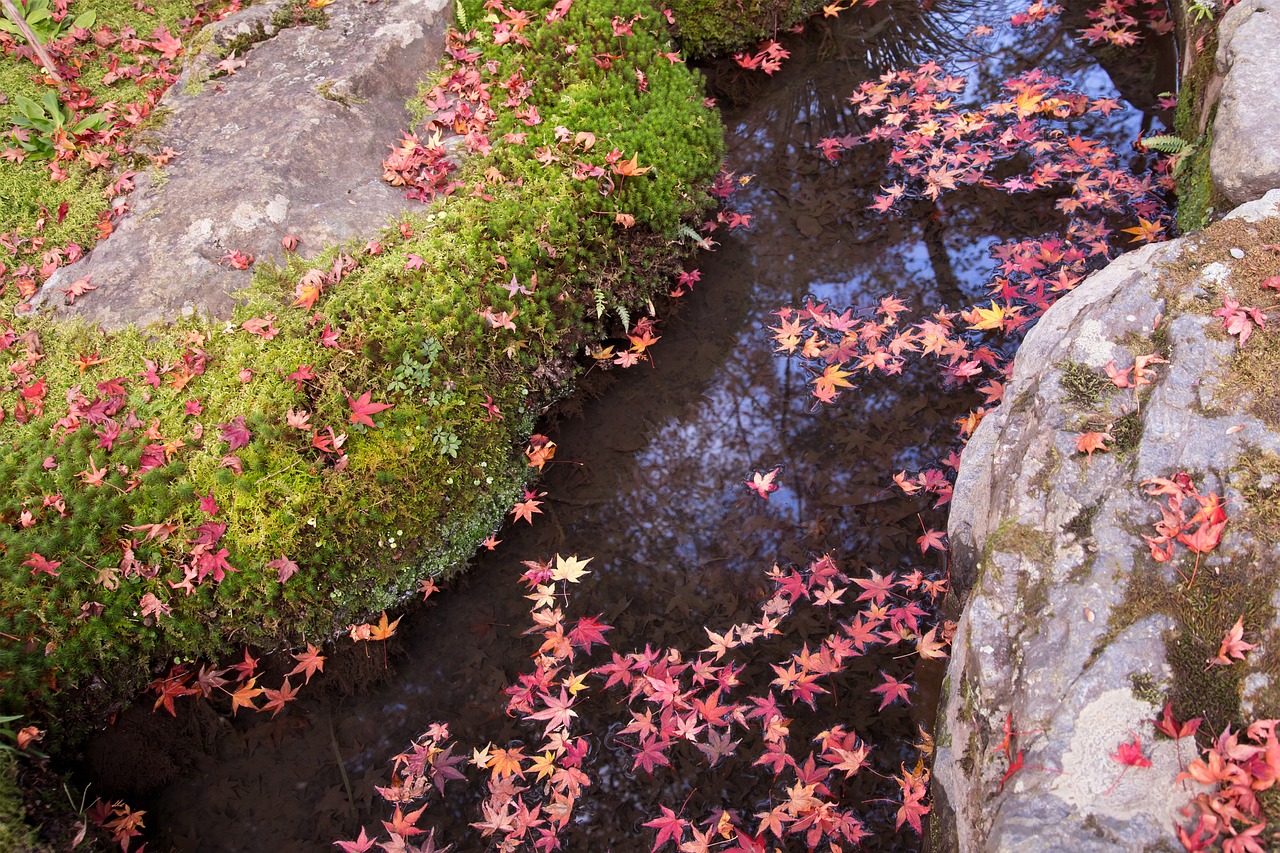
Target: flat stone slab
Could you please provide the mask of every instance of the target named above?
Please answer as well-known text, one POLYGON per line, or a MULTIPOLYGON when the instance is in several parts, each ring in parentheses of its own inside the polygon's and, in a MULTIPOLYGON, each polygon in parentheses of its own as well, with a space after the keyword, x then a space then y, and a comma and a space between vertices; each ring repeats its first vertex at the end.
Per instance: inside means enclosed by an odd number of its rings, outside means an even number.
POLYGON ((234 37, 268 23, 284 0, 272 0, 209 26, 193 43, 204 46, 160 102, 171 115, 144 148, 157 152, 167 147, 181 153, 166 165, 139 174, 114 233, 85 258, 56 272, 32 301, 36 307, 77 316, 107 329, 169 321, 195 313, 229 317, 237 290, 248 284, 252 272, 235 269, 221 259, 234 250, 262 259, 283 257, 282 236, 296 235, 302 254, 316 253, 326 245, 373 233, 400 212, 420 206, 381 180, 383 160, 411 119, 404 105, 439 62, 450 17, 448 0, 338 0, 325 8, 330 25, 285 27, 236 58, 246 62, 230 76, 208 77, 219 60, 211 45, 225 45, 234 37), (86 276, 96 288, 68 306, 58 289, 86 276))

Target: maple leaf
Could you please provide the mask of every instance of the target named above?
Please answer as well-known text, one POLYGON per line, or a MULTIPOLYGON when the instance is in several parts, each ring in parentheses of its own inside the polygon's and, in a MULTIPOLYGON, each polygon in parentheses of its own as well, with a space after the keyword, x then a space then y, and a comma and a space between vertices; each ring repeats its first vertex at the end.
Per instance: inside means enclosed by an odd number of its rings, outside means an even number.
POLYGON ((371 427, 377 427, 370 415, 392 408, 394 404, 376 403, 371 402, 371 392, 367 391, 357 399, 353 399, 349 394, 347 400, 350 407, 349 422, 353 424, 361 424, 371 427))
POLYGON ((242 683, 235 691, 230 693, 233 717, 242 707, 255 711, 259 710, 254 704, 253 700, 265 691, 255 686, 257 678, 256 676, 242 683))
POLYGON ((945 541, 946 532, 937 530, 926 530, 923 535, 915 539, 920 549, 922 554, 926 552, 931 548, 945 552, 947 548, 945 541))
POLYGON ((304 674, 304 683, 308 683, 314 673, 323 671, 325 656, 320 654, 318 648, 308 642, 306 650, 301 653, 296 653, 291 656, 299 662, 285 677, 297 674, 304 674))
POLYGON ((556 555, 555 567, 550 574, 551 580, 558 581, 562 580, 571 583, 578 583, 581 578, 591 573, 584 568, 593 558, 580 559, 575 555, 567 558, 556 555))
POLYGON ((222 439, 228 442, 228 451, 233 452, 247 446, 250 442, 252 435, 251 431, 246 427, 245 418, 242 414, 231 421, 217 425, 222 439))
POLYGON ((1217 665, 1230 666, 1237 660, 1243 660, 1247 651, 1256 648, 1256 644, 1251 644, 1243 641, 1243 616, 1241 616, 1233 626, 1225 633, 1217 656, 1208 660, 1208 666, 1217 665))
POLYGON ((508 749, 494 748, 485 767, 490 770, 493 779, 501 780, 509 776, 519 776, 523 774, 522 759, 526 758, 523 747, 515 747, 508 749))
POLYGON ((66 304, 70 305, 74 304, 75 299, 90 291, 98 289, 98 286, 90 283, 91 276, 87 275, 73 282, 66 288, 58 288, 66 297, 66 304))
POLYGON ((1241 305, 1235 300, 1225 297, 1223 307, 1213 312, 1213 316, 1222 318, 1224 330, 1230 335, 1238 337, 1240 347, 1243 347, 1252 333, 1254 324, 1261 328, 1265 328, 1265 314, 1259 309, 1241 305))
POLYGON ((417 827, 416 823, 426 808, 426 805, 406 814, 402 812, 401 806, 397 804, 391 821, 381 821, 384 827, 394 838, 398 836, 402 839, 425 833, 426 831, 417 827))
POLYGON ((1105 432, 1088 432, 1081 434, 1076 441, 1077 452, 1086 453, 1089 459, 1095 450, 1101 450, 1105 451, 1109 450, 1105 443, 1113 439, 1112 434, 1105 432))
POLYGON ((907 705, 911 704, 908 694, 911 688, 910 684, 898 680, 882 672, 880 673, 884 680, 880 686, 873 688, 871 692, 882 694, 882 700, 877 710, 881 711, 890 704, 901 698, 907 705))
POLYGON ((1185 737, 1194 736, 1204 718, 1195 718, 1182 723, 1177 722, 1172 713, 1172 703, 1166 703, 1161 718, 1155 722, 1156 729, 1173 739, 1177 740, 1185 737))
POLYGON ((273 314, 267 314, 264 318, 255 317, 245 321, 241 324, 241 328, 251 334, 259 336, 267 340, 271 340, 279 334, 279 330, 273 325, 275 317, 273 314))
POLYGON ((524 454, 529 458, 528 466, 541 471, 546 463, 554 457, 557 447, 556 443, 545 436, 540 434, 534 434, 529 437, 529 445, 524 454))
POLYGON ((751 481, 744 481, 744 485, 763 499, 768 500, 769 494, 780 488, 774 481, 781 469, 780 467, 776 467, 765 473, 755 472, 751 481))
POLYGON ((1158 220, 1153 222, 1139 216, 1139 225, 1135 227, 1121 230, 1125 233, 1134 235, 1131 241, 1145 243, 1158 241, 1163 238, 1164 224, 1158 220))
POLYGON ((855 387, 846 379, 853 373, 840 369, 839 364, 830 364, 825 368, 824 373, 813 380, 815 386, 814 395, 824 400, 834 399, 837 388, 851 388, 855 387))
POLYGON ((665 846, 669 843, 679 846, 683 840, 685 829, 691 826, 689 822, 677 816, 673 810, 665 806, 660 806, 663 816, 644 823, 643 825, 658 831, 651 853, 665 846))
POLYGON ((226 253, 221 259, 234 269, 241 270, 247 270, 250 265, 254 262, 254 256, 237 250, 233 250, 226 253))
POLYGON ((170 615, 171 610, 170 606, 161 601, 152 593, 148 592, 142 596, 139 602, 139 609, 143 616, 157 618, 162 615, 170 615))
POLYGON ((265 567, 269 569, 275 569, 278 573, 278 582, 283 584, 299 570, 299 566, 283 554, 279 558, 268 562, 265 567))
POLYGON ((260 710, 264 711, 271 710, 273 719, 283 709, 287 703, 296 699, 297 691, 291 684, 286 676, 279 690, 264 689, 263 693, 268 698, 260 710))
POLYGON ((534 514, 541 514, 541 501, 536 499, 546 493, 537 493, 525 488, 523 495, 523 500, 516 503, 511 512, 516 521, 524 519, 532 526, 534 514))
POLYGON ((362 826, 358 838, 353 841, 337 841, 333 843, 345 853, 368 853, 377 841, 377 835, 372 840, 367 836, 365 828, 362 826))
POLYGON ((259 661, 251 656, 247 648, 245 648, 243 661, 228 668, 238 673, 238 680, 244 680, 249 678, 253 675, 257 668, 259 661))
POLYGON ((922 659, 945 659, 947 655, 946 648, 948 644, 946 640, 940 640, 936 638, 937 625, 923 635, 917 638, 916 644, 917 652, 922 659))
POLYGON ((648 736, 641 739, 640 748, 633 758, 633 769, 642 768, 652 777, 655 766, 670 766, 670 761, 666 754, 666 750, 670 745, 669 741, 660 739, 655 736, 648 736))
POLYGON ((548 737, 558 729, 568 729, 571 723, 572 718, 578 716, 577 712, 571 709, 575 699, 569 695, 566 689, 562 688, 558 699, 545 692, 540 694, 539 698, 545 707, 540 711, 527 715, 530 720, 547 721, 543 736, 548 737))
POLYGON ((59 576, 58 568, 62 563, 59 561, 50 561, 37 552, 32 552, 27 555, 27 559, 21 564, 32 569, 31 574, 34 576, 39 573, 45 573, 55 577, 59 576))
POLYGON ((388 623, 387 615, 385 609, 381 614, 379 622, 369 626, 370 630, 369 635, 369 640, 381 641, 386 640, 393 636, 402 617, 388 623))

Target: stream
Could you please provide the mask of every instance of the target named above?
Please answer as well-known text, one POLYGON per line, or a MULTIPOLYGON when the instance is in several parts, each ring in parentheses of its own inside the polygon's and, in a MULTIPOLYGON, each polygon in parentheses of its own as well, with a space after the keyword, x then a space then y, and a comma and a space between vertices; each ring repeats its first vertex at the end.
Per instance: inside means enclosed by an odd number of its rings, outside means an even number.
MULTIPOLYGON (((724 60, 705 69, 727 126, 728 167, 746 177, 728 207, 751 217, 749 228, 713 234, 721 247, 699 259, 703 279, 665 311, 651 365, 586 376, 586 393, 558 407, 541 429, 559 444, 538 488, 547 493, 542 515, 500 531, 501 544, 401 622, 385 674, 382 648, 369 643, 367 666, 378 682, 349 694, 315 681, 282 716, 243 715, 229 721, 206 708, 148 722, 149 707, 131 711, 89 747, 86 771, 97 793, 122 793, 146 812, 148 850, 322 852, 391 816, 374 787, 388 784, 391 760, 432 722, 445 721, 465 749, 522 738, 536 743, 538 729, 505 716, 502 689, 527 668, 538 641, 529 637, 522 561, 572 554, 593 558, 570 612, 601 615, 616 651, 673 646, 692 654, 707 644, 707 633, 751 618, 771 590, 764 573, 773 565, 802 565, 828 552, 849 575, 915 569, 945 573, 945 555, 916 547, 923 528, 944 528, 946 512, 892 488, 892 474, 933 465, 955 447, 955 420, 977 403, 973 393, 944 390, 931 365, 912 362, 901 376, 863 378, 833 404, 815 409, 810 375, 797 361, 773 355, 768 329, 778 309, 814 299, 865 310, 892 293, 923 317, 937 305, 966 306, 982 297, 995 243, 1063 227, 1052 197, 967 190, 899 217, 867 210, 881 183, 883 152, 858 148, 831 165, 817 151, 819 139, 867 130, 845 100, 861 81, 931 59, 971 79, 970 104, 999 99, 999 82, 1028 67, 1044 67, 1094 97, 1121 97, 1138 108, 1079 119, 1080 128, 1123 151, 1158 119, 1150 93, 1173 87, 1151 70, 1172 68, 1169 44, 1127 54, 1115 80, 1073 33, 1084 25, 1082 11, 1011 33, 1007 22, 1016 4, 894 1, 831 18, 815 17, 803 31, 780 39, 793 56, 771 77, 724 60), (743 481, 780 465, 779 488, 766 502, 750 492, 743 481), (988 39, 965 39, 981 23, 997 28, 988 39)), ((654 833, 641 827, 665 803, 700 816, 723 804, 757 811, 768 792, 746 760, 689 775, 662 769, 651 779, 632 776, 630 753, 613 742, 603 707, 584 708, 594 783, 579 804, 564 850, 649 851, 654 833)), ((788 711, 807 732, 843 723, 875 746, 870 768, 886 777, 915 762, 919 727, 931 728, 943 662, 916 663, 895 647, 856 659, 815 712, 796 705, 788 711), (878 708, 870 689, 881 673, 914 680, 913 704, 878 708)), ((421 822, 462 851, 486 849, 467 823, 478 820, 479 792, 451 785, 444 805, 435 796, 421 822)), ((921 850, 920 837, 894 827, 895 804, 869 801, 858 812, 872 835, 861 849, 921 850)), ((884 799, 895 787, 868 773, 861 801, 884 799)), ((822 630, 801 620, 792 631, 821 639, 822 630)), ((748 667, 743 679, 772 676, 748 667)))

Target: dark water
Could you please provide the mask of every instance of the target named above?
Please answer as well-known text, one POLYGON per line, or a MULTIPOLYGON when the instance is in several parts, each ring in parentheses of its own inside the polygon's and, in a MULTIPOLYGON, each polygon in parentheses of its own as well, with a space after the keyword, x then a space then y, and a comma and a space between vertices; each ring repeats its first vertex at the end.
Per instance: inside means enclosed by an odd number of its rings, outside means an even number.
MULTIPOLYGON (((615 650, 675 646, 690 654, 707 645, 703 625, 719 630, 746 619, 770 592, 764 573, 773 564, 801 564, 829 551, 846 571, 943 570, 942 557, 915 548, 922 526, 943 527, 943 513, 887 487, 896 470, 920 468, 947 454, 955 436, 954 422, 975 400, 942 390, 930 367, 910 367, 901 377, 873 377, 832 405, 813 411, 808 372, 770 352, 771 311, 814 298, 866 309, 891 292, 911 306, 966 305, 981 295, 993 243, 1062 226, 1048 197, 1021 200, 975 191, 915 210, 912 218, 871 214, 866 209, 881 182, 882 166, 873 150, 848 153, 839 167, 824 162, 814 146, 824 137, 864 131, 844 100, 861 81, 932 58, 972 79, 975 105, 997 97, 998 82, 1032 65, 1066 77, 1092 97, 1115 96, 1150 105, 1155 57, 1131 51, 1116 83, 1060 22, 978 41, 963 39, 975 25, 1006 20, 1018 8, 940 0, 928 11, 895 2, 813 23, 783 41, 794 55, 773 79, 724 62, 707 70, 725 112, 730 169, 752 176, 730 205, 753 216, 750 230, 716 234, 720 249, 702 259, 703 279, 661 326, 653 363, 626 370, 602 395, 545 426, 560 448, 540 487, 549 496, 536 524, 504 530, 497 551, 482 554, 468 573, 401 624, 392 679, 365 694, 325 703, 304 696, 274 722, 262 715, 184 724, 208 741, 188 744, 195 765, 144 803, 150 850, 321 851, 391 816, 373 787, 389 783, 390 759, 434 721, 447 721, 464 750, 518 738, 536 746, 540 727, 506 718, 501 690, 528 667, 537 642, 521 634, 529 625, 521 561, 573 553, 594 558, 569 615, 602 613, 615 650), (750 494, 741 481, 781 464, 780 488, 767 503, 750 494)), ((608 735, 620 718, 586 704, 593 778, 566 839, 565 850, 649 850, 653 831, 639 827, 664 804, 701 818, 720 806, 759 812, 769 787, 747 760, 695 775, 659 771, 653 780, 632 779, 630 754, 608 735)), ((914 762, 918 723, 928 724, 941 666, 916 668, 900 648, 856 660, 815 713, 792 706, 798 732, 844 724, 876 746, 871 768, 887 776, 914 762), (869 689, 881 671, 917 682, 915 704, 878 710, 869 689)), ((434 800, 420 825, 435 826, 462 851, 485 848, 463 825, 479 819, 477 795, 452 784, 447 807, 434 800)), ((871 801, 858 810, 873 836, 864 849, 919 850, 919 837, 893 828, 895 806, 871 801)), ((1123 149, 1151 120, 1150 114, 1128 110, 1083 120, 1078 127, 1123 149)), ((866 772, 864 787, 845 790, 850 804, 890 796, 895 786, 866 772)), ((126 758, 115 748, 114 767, 100 761, 96 789, 109 793, 126 758)), ((803 616, 794 625, 795 644, 825 631, 803 616)), ((747 668, 748 680, 789 653, 790 646, 747 668)), ((161 761, 134 738, 138 762, 161 761)))

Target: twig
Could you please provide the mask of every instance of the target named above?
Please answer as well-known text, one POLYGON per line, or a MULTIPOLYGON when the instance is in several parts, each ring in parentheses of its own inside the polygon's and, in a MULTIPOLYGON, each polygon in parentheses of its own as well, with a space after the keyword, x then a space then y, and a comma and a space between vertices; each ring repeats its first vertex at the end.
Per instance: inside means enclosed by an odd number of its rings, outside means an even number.
POLYGON ((354 819, 356 816, 356 810, 354 804, 354 799, 350 782, 343 760, 341 756, 332 721, 331 713, 328 718, 328 725, 331 744, 344 786, 347 797, 350 817, 354 819))

